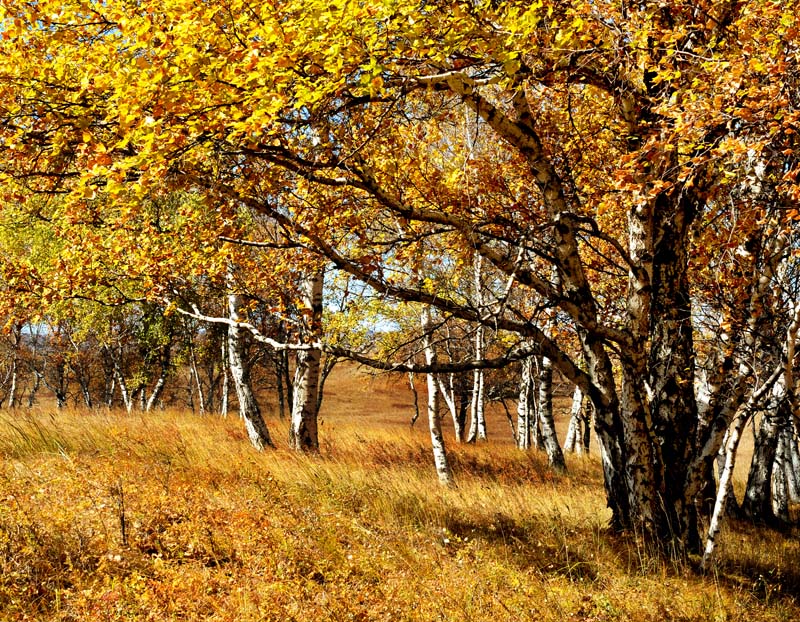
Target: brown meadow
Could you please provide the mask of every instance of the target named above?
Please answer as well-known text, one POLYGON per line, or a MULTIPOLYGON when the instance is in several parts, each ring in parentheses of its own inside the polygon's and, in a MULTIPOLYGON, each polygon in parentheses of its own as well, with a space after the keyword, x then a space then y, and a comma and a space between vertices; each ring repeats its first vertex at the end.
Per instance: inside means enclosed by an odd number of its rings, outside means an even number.
MULTIPOLYGON (((741 523, 725 529, 715 572, 701 576, 690 562, 666 562, 638 538, 621 538, 608 531, 599 458, 569 458, 567 475, 553 475, 543 454, 519 452, 508 442, 509 426, 501 410, 491 412, 490 442, 477 446, 450 446, 458 486, 445 490, 436 483, 423 422, 410 429, 411 396, 401 383, 344 368, 333 377, 324 404, 320 456, 298 455, 285 447, 258 454, 248 444, 238 418, 201 417, 177 410, 130 416, 116 412, 43 409, 2 413, 0 424, 0 620, 495 620, 800 620, 800 544, 795 533, 753 532, 741 523)), ((273 417, 269 421, 279 442, 286 438, 286 425, 273 417)))

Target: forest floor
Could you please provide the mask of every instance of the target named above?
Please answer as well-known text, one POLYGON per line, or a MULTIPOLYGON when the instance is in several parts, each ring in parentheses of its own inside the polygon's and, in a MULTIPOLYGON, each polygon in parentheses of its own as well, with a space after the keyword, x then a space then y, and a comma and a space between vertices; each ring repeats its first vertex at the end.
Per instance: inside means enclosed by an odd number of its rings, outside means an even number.
POLYGON ((134 414, 43 409, 0 413, 0 620, 216 620, 223 621, 432 620, 640 621, 739 620, 750 622, 800 619, 800 539, 797 535, 750 529, 744 524, 732 524, 723 532, 716 569, 701 576, 693 561, 665 561, 635 537, 622 538, 609 532, 597 452, 587 458, 569 457, 567 474, 553 475, 543 455, 515 450, 503 410, 490 413, 490 441, 476 446, 449 446, 458 486, 448 490, 436 484, 424 420, 409 428, 413 399, 404 384, 342 368, 331 380, 325 400, 319 457, 300 456, 286 449, 286 422, 269 419, 279 448, 258 454, 249 445, 238 417, 199 416, 180 411, 134 414))

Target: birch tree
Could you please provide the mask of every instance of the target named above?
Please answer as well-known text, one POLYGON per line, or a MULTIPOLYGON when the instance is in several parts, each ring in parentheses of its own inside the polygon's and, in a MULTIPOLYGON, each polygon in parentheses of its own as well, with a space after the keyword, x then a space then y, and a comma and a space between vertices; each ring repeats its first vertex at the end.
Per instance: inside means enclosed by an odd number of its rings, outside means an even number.
MULTIPOLYGON (((472 395, 470 409, 470 419, 469 432, 467 438, 467 443, 473 443, 477 440, 487 440, 485 416, 485 378, 484 369, 474 369, 472 395)), ((483 314, 484 303, 483 284, 483 260, 480 255, 476 255, 473 264, 473 281, 474 303, 479 313, 483 314)), ((475 359, 483 359, 485 354, 485 328, 482 324, 478 324, 475 329, 474 342, 475 359)))
MULTIPOLYGON (((321 351, 316 347, 298 352, 293 389, 294 400, 292 410, 290 433, 290 444, 293 448, 304 451, 318 451, 319 447, 317 416, 320 400, 320 365, 321 351)), ((310 343, 317 343, 322 336, 322 318, 324 271, 314 270, 304 277, 302 286, 303 322, 301 333, 310 343)))
MULTIPOLYGON (((451 485, 453 481, 446 450, 444 438, 442 431, 438 386, 433 373, 427 373, 427 412, 434 462, 439 481, 442 485, 451 485)), ((424 356, 427 366, 433 366, 436 362, 436 353, 433 346, 433 323, 430 308, 426 306, 423 310, 421 319, 422 327, 424 356)))
POLYGON ((580 388, 576 386, 573 393, 568 429, 564 445, 564 452, 582 454, 588 454, 590 446, 590 435, 591 431, 590 422, 591 417, 588 411, 588 404, 584 398, 583 393, 580 388))
POLYGON ((518 448, 522 449, 541 448, 540 431, 537 406, 535 396, 535 381, 533 356, 521 361, 521 369, 517 407, 516 443, 518 448))
POLYGON ((228 356, 228 367, 235 389, 238 401, 239 413, 244 422, 250 442, 258 450, 273 446, 272 440, 250 383, 250 372, 247 359, 244 353, 243 332, 238 325, 240 318, 240 299, 235 293, 229 293, 228 298, 228 311, 231 322, 228 326, 227 348, 228 356))

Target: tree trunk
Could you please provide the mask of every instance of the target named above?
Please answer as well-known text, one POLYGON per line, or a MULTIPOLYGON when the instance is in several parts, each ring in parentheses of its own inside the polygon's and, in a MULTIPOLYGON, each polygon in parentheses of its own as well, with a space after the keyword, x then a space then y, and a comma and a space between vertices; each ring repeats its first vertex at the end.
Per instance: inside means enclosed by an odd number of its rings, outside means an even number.
MULTIPOLYGON (((440 483, 444 485, 451 485, 453 481, 446 450, 441 424, 441 419, 439 411, 439 397, 435 374, 429 373, 427 377, 427 411, 435 466, 440 483)), ((437 362, 432 337, 432 324, 430 308, 426 307, 423 312, 422 324, 424 353, 427 365, 433 365, 437 362)))
POLYGON ((283 351, 284 362, 282 369, 284 376, 284 386, 286 390, 286 401, 288 409, 291 409, 291 405, 294 403, 293 386, 293 380, 292 371, 290 365, 289 351, 283 351))
MULTIPOLYGON (((315 452, 319 451, 318 428, 318 397, 320 374, 321 352, 316 348, 297 352, 297 362, 293 387, 294 397, 292 411, 289 442, 291 447, 296 450, 315 452)), ((307 342, 314 342, 320 339, 322 327, 322 307, 324 272, 320 270, 313 272, 306 277, 302 285, 302 299, 304 318, 304 337, 307 342)))
POLYGON ((521 360, 521 371, 517 409, 518 416, 517 420, 516 443, 518 448, 526 450, 532 448, 533 438, 532 434, 534 426, 538 426, 534 396, 535 387, 533 369, 533 357, 521 360))
MULTIPOLYGON (((159 401, 163 392, 163 390, 166 384, 167 371, 162 370, 150 395, 146 402, 144 409, 145 412, 151 412, 159 401)), ((145 396, 145 388, 141 388, 142 396, 145 396)))
POLYGON ((456 401, 456 397, 453 380, 454 374, 448 374, 449 386, 446 387, 440 376, 436 376, 437 385, 438 389, 441 394, 450 413, 453 423, 455 440, 459 443, 463 441, 463 430, 459 418, 458 405, 456 401))
POLYGON ((746 517, 757 522, 768 523, 774 522, 776 517, 773 511, 771 492, 772 474, 778 447, 778 441, 781 425, 781 417, 778 411, 764 413, 755 440, 755 445, 742 506, 742 511, 746 517))
MULTIPOLYGON (((732 517, 739 516, 741 511, 736 495, 735 491, 732 486, 729 486, 723 508, 721 509, 722 517, 732 517)), ((717 470, 717 480, 721 482, 726 468, 727 460, 727 449, 729 437, 731 430, 725 435, 716 460, 717 470)), ((719 488, 712 477, 709 483, 714 485, 718 496, 719 492, 719 488)))
POLYGON ((589 452, 590 436, 590 419, 588 405, 580 388, 576 386, 574 391, 569 425, 564 447, 564 452, 575 453, 579 455, 589 452))
POLYGON ((116 390, 116 379, 112 373, 111 377, 106 379, 105 387, 106 395, 105 402, 108 408, 113 407, 114 401, 114 394, 116 390))
POLYGON ((286 400, 283 379, 283 373, 280 364, 279 356, 276 356, 274 362, 276 386, 276 396, 278 404, 279 419, 284 420, 286 417, 286 400))
POLYGON ((778 432, 777 445, 772 473, 772 510, 773 514, 779 522, 786 524, 790 523, 789 500, 789 482, 787 476, 787 468, 791 463, 791 458, 789 452, 789 448, 786 442, 786 434, 789 429, 787 422, 783 422, 778 432))
POLYGON ((724 518, 728 505, 728 497, 732 490, 732 476, 735 465, 736 455, 742 431, 747 421, 746 413, 740 413, 726 436, 727 441, 725 447, 723 468, 721 472, 716 498, 707 533, 702 562, 702 568, 706 569, 707 565, 713 554, 722 519, 724 518))
MULTIPOLYGON (((584 398, 583 402, 582 413, 583 411, 582 419, 583 429, 582 434, 583 448, 582 453, 589 455, 591 444, 591 435, 592 423, 593 409, 590 401, 584 398)), ((577 453, 581 453, 580 446, 577 453)))
POLYGON ((8 407, 11 409, 16 408, 18 400, 17 394, 19 365, 19 351, 21 344, 21 332, 22 326, 19 324, 15 324, 12 330, 12 347, 11 382, 8 398, 8 407))
POLYGON ((205 398, 204 397, 203 389, 197 363, 194 346, 192 342, 192 336, 190 333, 187 337, 188 346, 190 357, 190 374, 194 382, 198 397, 199 414, 202 416, 206 414, 205 398))
POLYGON ((93 403, 88 383, 83 377, 79 378, 79 382, 81 389, 82 396, 85 406, 89 409, 93 409, 93 403))
POLYGON ((66 362, 60 358, 53 361, 53 375, 49 381, 46 371, 40 375, 45 385, 53 394, 56 400, 56 405, 58 409, 62 409, 66 405, 68 396, 67 393, 67 367, 66 362))
POLYGON ((786 462, 786 472, 788 487, 788 494, 789 500, 792 504, 796 504, 800 503, 800 450, 798 447, 798 440, 794 430, 794 426, 792 426, 785 436, 785 442, 787 446, 788 458, 786 462))
POLYGON ((8 398, 8 407, 11 409, 15 408, 17 404, 17 400, 18 372, 18 360, 15 352, 11 366, 10 381, 11 381, 8 398))
POLYGON ((120 388, 123 404, 128 414, 132 413, 133 403, 133 397, 130 393, 126 382, 116 361, 115 360, 114 372, 117 382, 120 388))
POLYGON ((465 434, 468 413, 470 406, 470 384, 465 377, 461 376, 457 385, 456 395, 458 399, 457 410, 457 424, 461 431, 459 442, 463 442, 465 434))
POLYGON ((326 382, 330 375, 333 369, 340 360, 338 357, 329 354, 323 357, 323 361, 321 365, 319 384, 317 395, 317 412, 320 413, 325 393, 324 392, 326 382))
MULTIPOLYGON (((483 369, 476 369, 473 373, 473 384, 471 408, 471 417, 469 433, 467 439, 467 443, 473 443, 477 440, 487 440, 485 417, 485 374, 483 369)), ((484 306, 483 293, 482 264, 482 257, 477 254, 474 259, 473 271, 474 300, 476 308, 480 310, 484 306)), ((485 328, 482 324, 478 324, 475 331, 475 359, 483 359, 485 352, 485 328)))
POLYGON ((222 350, 221 368, 222 378, 222 382, 220 404, 220 415, 223 417, 227 417, 229 408, 229 376, 230 369, 227 339, 223 339, 221 348, 222 350))
POLYGON ((556 434, 553 411, 552 378, 553 373, 552 364, 549 358, 543 356, 539 379, 539 420, 541 427, 542 439, 548 458, 549 465, 557 471, 565 471, 567 466, 556 434))
MULTIPOLYGON (((483 370, 475 370, 473 373, 473 381, 472 398, 470 408, 470 423, 469 432, 466 443, 474 443, 478 440, 487 440, 485 417, 485 397, 484 393, 485 381, 485 375, 483 370)), ((479 359, 483 357, 483 337, 484 331, 483 327, 479 327, 476 332, 475 345, 475 358, 479 359)))
POLYGON ((40 387, 41 381, 41 374, 37 371, 33 369, 33 383, 29 392, 27 404, 30 409, 34 404, 36 400, 36 396, 40 387))
MULTIPOLYGON (((258 450, 262 450, 266 447, 274 447, 271 438, 250 384, 250 371, 243 353, 243 347, 241 331, 237 326, 232 325, 228 327, 228 344, 229 368, 234 384, 239 404, 240 415, 244 421, 250 443, 258 450)), ((239 297, 231 292, 228 296, 228 307, 230 320, 239 321, 239 297)))
POLYGON ((190 411, 194 414, 195 413, 194 394, 195 390, 193 384, 192 374, 190 374, 189 382, 188 382, 186 387, 187 397, 187 406, 190 411))
MULTIPOLYGON (((695 211, 692 193, 660 192, 652 199, 644 199, 630 210, 628 220, 630 265, 626 311, 628 342, 625 356, 620 362, 622 383, 618 399, 608 356, 598 348, 590 335, 581 336, 589 373, 606 398, 607 406, 595 400, 595 427, 602 450, 607 496, 616 522, 623 528, 640 530, 654 541, 663 542, 669 551, 701 550, 699 523, 693 500, 686 500, 686 484, 693 453, 698 414, 694 391, 694 353, 688 271, 688 238, 695 211)), ((642 169, 642 183, 647 183, 650 167, 642 169)), ((667 153, 663 166, 671 166, 671 156, 667 153)), ((634 122, 631 130, 640 131, 634 122)))
POLYGON ((319 350, 311 350, 298 352, 294 383, 294 401, 292 408, 289 443, 292 448, 297 450, 315 452, 319 450, 317 411, 317 398, 319 374, 319 350))
MULTIPOLYGON (((282 375, 283 381, 282 383, 285 390, 284 394, 286 409, 290 411, 294 402, 293 383, 290 364, 290 359, 288 350, 283 350, 278 353, 278 357, 280 364, 279 371, 282 375)), ((281 324, 279 333, 284 340, 288 339, 284 328, 281 324)))
POLYGON ((408 383, 413 395, 413 399, 414 413, 412 417, 410 425, 413 427, 418 419, 420 414, 419 403, 419 395, 415 383, 414 376, 414 372, 408 372, 408 383))
POLYGON ((573 394, 573 398, 570 413, 570 419, 563 449, 565 453, 576 453, 576 437, 579 433, 576 429, 578 425, 578 418, 580 411, 580 403, 582 399, 582 393, 579 387, 576 386, 573 394))
MULTIPOLYGON (((145 409, 146 412, 151 412, 159 401, 165 387, 170 368, 171 360, 171 343, 161 346, 160 359, 160 373, 152 392, 146 404, 145 409)), ((142 393, 144 395, 145 390, 143 386, 142 393)))

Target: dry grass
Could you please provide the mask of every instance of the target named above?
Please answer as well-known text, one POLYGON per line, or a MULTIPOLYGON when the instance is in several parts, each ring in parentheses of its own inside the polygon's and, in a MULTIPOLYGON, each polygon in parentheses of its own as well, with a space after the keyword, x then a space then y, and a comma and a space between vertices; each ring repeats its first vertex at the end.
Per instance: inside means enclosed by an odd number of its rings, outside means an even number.
MULTIPOLYGON (((800 620, 797 602, 800 547, 796 538, 772 533, 753 536, 744 528, 729 530, 722 544, 723 561, 716 575, 700 578, 688 565, 672 564, 649 555, 635 539, 620 539, 607 532, 600 471, 595 460, 571 460, 569 475, 554 477, 542 456, 518 452, 506 442, 452 449, 459 487, 445 490, 436 484, 424 431, 408 429, 409 396, 389 381, 366 379, 347 369, 337 377, 327 398, 320 457, 297 456, 284 448, 259 454, 248 447, 238 419, 200 418, 176 411, 131 417, 116 413, 3 413, 0 424, 0 620, 596 620, 800 620)), ((285 425, 271 421, 277 439, 285 438, 285 425)), ((508 431, 501 419, 496 434, 508 431)))

